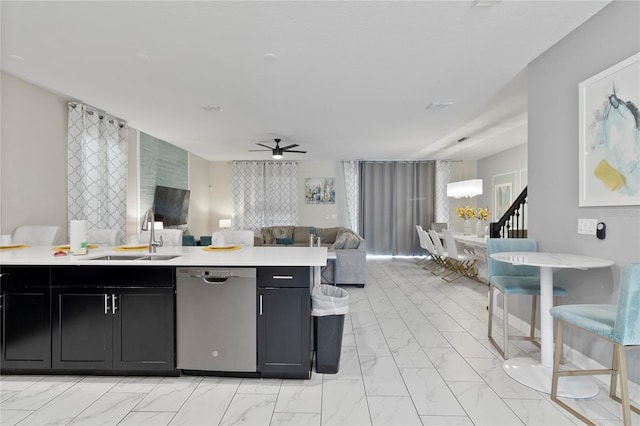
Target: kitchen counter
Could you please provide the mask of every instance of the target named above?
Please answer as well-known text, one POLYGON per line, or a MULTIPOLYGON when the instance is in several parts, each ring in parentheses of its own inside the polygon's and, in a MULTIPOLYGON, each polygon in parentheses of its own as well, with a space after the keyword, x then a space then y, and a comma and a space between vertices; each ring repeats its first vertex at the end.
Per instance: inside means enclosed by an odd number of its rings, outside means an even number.
POLYGON ((206 251, 200 246, 165 247, 158 247, 156 255, 177 255, 178 257, 168 260, 92 260, 96 258, 108 255, 119 256, 144 256, 149 255, 148 250, 137 250, 115 251, 111 246, 103 246, 90 250, 87 255, 78 255, 54 256, 54 250, 48 246, 33 246, 23 249, 8 249, 0 250, 0 265, 27 265, 60 266, 81 265, 102 266, 216 266, 240 267, 253 266, 309 266, 314 267, 327 265, 327 247, 242 247, 238 250, 222 251, 206 251))

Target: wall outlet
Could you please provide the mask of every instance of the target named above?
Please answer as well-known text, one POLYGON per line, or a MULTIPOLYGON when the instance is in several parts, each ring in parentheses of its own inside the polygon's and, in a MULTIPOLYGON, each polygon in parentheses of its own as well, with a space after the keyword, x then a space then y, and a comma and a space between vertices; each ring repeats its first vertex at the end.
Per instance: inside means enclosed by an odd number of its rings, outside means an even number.
POLYGON ((596 235, 597 219, 592 219, 578 218, 578 234, 591 235, 596 235))

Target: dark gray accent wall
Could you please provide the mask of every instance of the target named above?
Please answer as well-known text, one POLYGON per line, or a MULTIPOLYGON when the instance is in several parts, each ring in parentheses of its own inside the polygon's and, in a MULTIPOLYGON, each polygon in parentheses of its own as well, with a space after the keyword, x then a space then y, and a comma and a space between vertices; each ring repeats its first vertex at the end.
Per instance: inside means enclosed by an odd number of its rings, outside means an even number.
MULTIPOLYGON (((529 227, 530 235, 538 240, 540 251, 564 252, 608 258, 616 262, 612 268, 583 271, 573 270, 561 270, 555 274, 555 280, 569 290, 561 304, 588 303, 616 303, 621 266, 631 262, 640 262, 640 206, 608 207, 578 207, 578 145, 579 141, 578 104, 578 87, 579 83, 640 51, 640 3, 615 1, 532 62, 528 68, 528 114, 529 130, 528 153, 529 169, 528 173, 529 227), (577 235, 577 218, 594 218, 607 224, 607 238, 599 241, 595 236, 577 235)), ((611 345, 604 345, 586 334, 570 330, 565 340, 571 347, 603 364, 609 364, 611 357, 611 345)), ((640 351, 630 351, 628 359, 630 379, 640 384, 640 351)), ((526 318, 524 307, 519 317, 526 318)))
POLYGON ((140 132, 140 212, 143 216, 147 209, 152 206, 153 202, 155 189, 156 185, 176 188, 181 189, 188 189, 188 152, 164 141, 142 132, 140 132))

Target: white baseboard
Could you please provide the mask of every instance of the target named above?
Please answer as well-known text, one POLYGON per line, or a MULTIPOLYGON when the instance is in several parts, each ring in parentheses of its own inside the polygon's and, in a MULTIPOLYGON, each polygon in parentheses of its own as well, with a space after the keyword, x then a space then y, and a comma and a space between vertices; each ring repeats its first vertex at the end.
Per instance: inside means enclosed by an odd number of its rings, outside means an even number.
MULTIPOLYGON (((581 369, 606 369, 611 366, 605 366, 592 359, 578 351, 564 344, 564 355, 565 361, 572 364, 581 369)), ((509 313, 509 325, 525 335, 529 335, 530 327, 529 323, 509 313)), ((634 382, 629 380, 628 385, 631 403, 637 406, 640 405, 640 385, 634 382)), ((593 376, 593 378, 604 384, 608 389, 610 376, 604 375, 593 376)), ((496 305, 496 298, 494 298, 494 315, 503 319, 503 310, 496 305)), ((540 330, 536 328, 536 335, 540 336, 540 330)))

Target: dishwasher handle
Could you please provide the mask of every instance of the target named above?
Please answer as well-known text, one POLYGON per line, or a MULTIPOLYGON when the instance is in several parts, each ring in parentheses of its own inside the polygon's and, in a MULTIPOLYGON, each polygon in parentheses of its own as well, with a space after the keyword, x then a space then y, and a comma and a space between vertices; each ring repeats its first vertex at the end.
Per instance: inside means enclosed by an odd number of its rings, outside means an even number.
POLYGON ((230 278, 239 278, 239 276, 235 275, 229 275, 227 276, 201 276, 202 279, 205 283, 210 284, 220 284, 224 283, 230 278))

